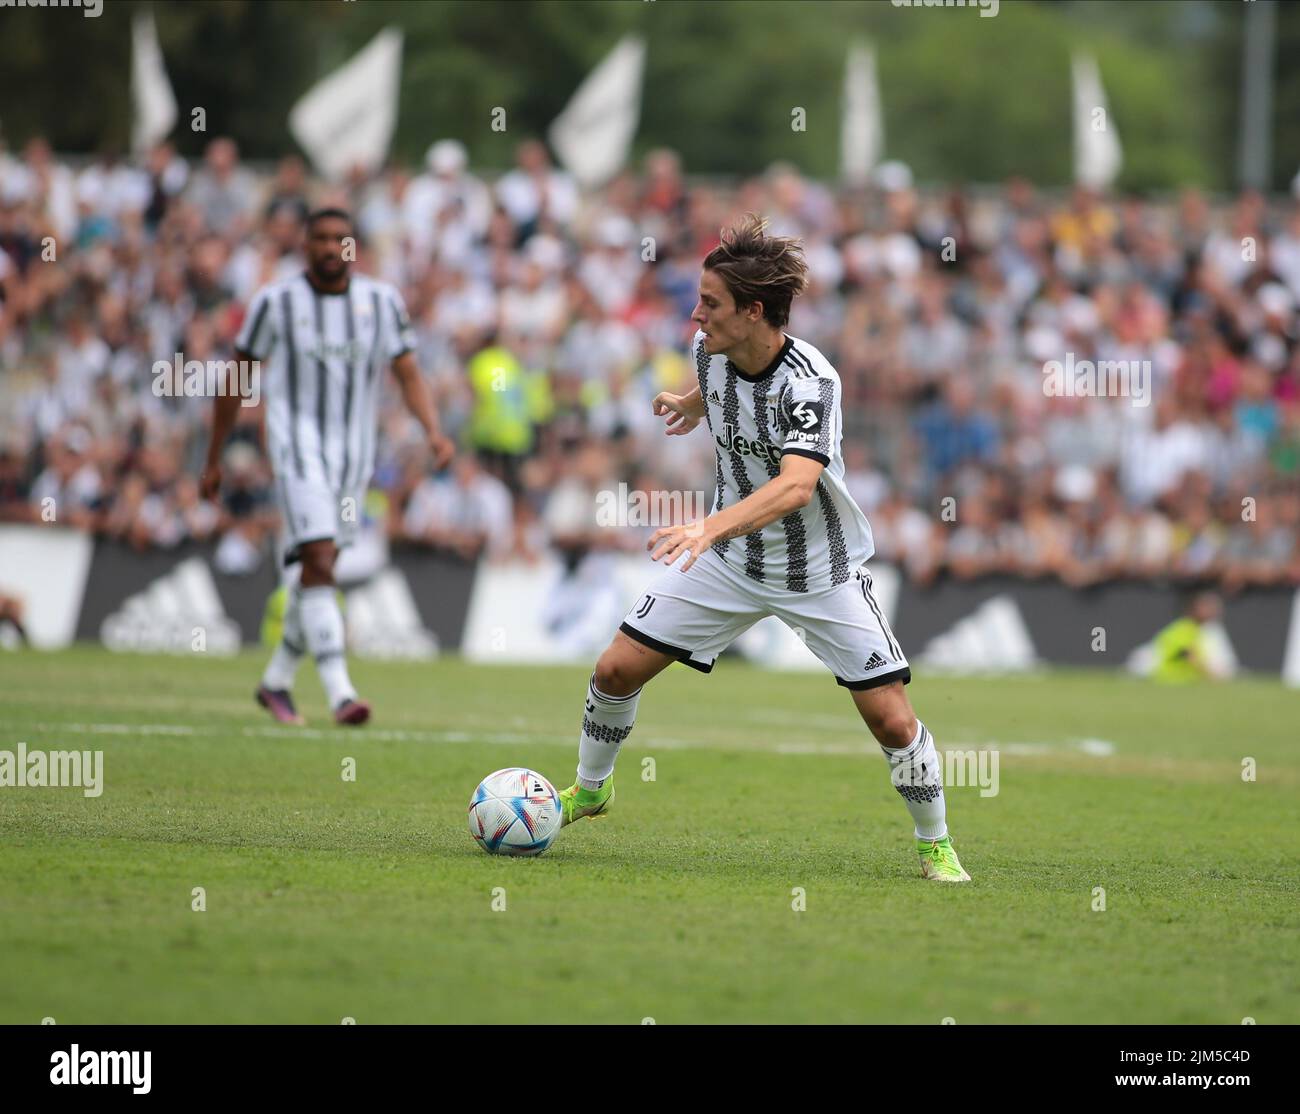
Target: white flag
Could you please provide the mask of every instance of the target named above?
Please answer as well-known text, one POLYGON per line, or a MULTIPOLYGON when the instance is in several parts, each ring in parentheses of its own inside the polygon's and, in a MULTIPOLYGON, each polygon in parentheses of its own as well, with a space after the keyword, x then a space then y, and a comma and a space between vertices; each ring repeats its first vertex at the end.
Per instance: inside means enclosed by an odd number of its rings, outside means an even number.
POLYGON ((132 29, 132 99, 133 103, 132 150, 141 154, 166 137, 176 122, 177 104, 165 69, 152 12, 136 14, 132 29))
POLYGON ((1095 189, 1105 189, 1113 183, 1122 165, 1122 152, 1115 124, 1111 116, 1095 59, 1086 54, 1075 54, 1072 59, 1074 122, 1074 174, 1076 183, 1095 189))
POLYGON ((872 169, 883 154, 884 131, 874 52, 865 44, 855 44, 848 51, 843 91, 841 127, 841 177, 848 186, 857 187, 866 186, 872 169))
POLYGON ((397 118, 403 34, 399 29, 386 28, 350 60, 312 87, 294 106, 289 115, 289 130, 323 176, 337 182, 358 166, 368 173, 380 168, 386 158, 397 118))
POLYGON ((586 188, 602 185, 615 175, 625 163, 638 126, 645 44, 641 36, 629 35, 623 38, 587 77, 549 129, 549 139, 565 168, 586 188))

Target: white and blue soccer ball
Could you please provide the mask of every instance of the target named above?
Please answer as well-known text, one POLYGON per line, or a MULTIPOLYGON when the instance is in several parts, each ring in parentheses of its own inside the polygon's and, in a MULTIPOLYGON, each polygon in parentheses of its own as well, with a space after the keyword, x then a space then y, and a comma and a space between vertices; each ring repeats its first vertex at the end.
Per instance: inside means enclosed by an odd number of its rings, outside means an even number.
POLYGON ((468 811, 469 831, 487 853, 514 856, 535 856, 544 852, 554 840, 562 825, 562 806, 557 790, 545 777, 529 769, 516 767, 499 770, 485 777, 473 794, 468 811))

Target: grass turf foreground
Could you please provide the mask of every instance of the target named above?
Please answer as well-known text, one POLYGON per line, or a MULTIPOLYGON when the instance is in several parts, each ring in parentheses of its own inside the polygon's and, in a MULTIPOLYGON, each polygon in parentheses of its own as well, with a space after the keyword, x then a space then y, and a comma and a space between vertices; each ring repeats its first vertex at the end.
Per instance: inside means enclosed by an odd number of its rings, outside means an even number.
POLYGON ((0 654, 1 750, 103 750, 103 795, 67 788, 0 788, 0 1023, 221 1023, 570 1022, 941 1022, 1295 1023, 1300 1020, 1300 867, 1293 847, 1300 792, 1299 696, 1262 679, 1201 688, 1159 688, 1106 673, 1058 673, 1011 679, 918 678, 909 691, 942 750, 1000 746, 996 796, 949 785, 949 821, 972 884, 945 888, 919 879, 907 814, 846 694, 824 675, 771 675, 725 661, 707 678, 676 665, 649 687, 619 766, 618 800, 609 820, 575 824, 538 860, 487 857, 468 836, 465 806, 479 778, 509 764, 535 767, 562 787, 571 781, 587 669, 358 662, 353 675, 377 718, 358 732, 333 727, 309 665, 303 668, 300 703, 313 728, 278 728, 251 701, 262 658, 142 657, 81 647, 65 652, 0 654), (1256 761, 1255 781, 1242 780, 1246 757, 1256 761))

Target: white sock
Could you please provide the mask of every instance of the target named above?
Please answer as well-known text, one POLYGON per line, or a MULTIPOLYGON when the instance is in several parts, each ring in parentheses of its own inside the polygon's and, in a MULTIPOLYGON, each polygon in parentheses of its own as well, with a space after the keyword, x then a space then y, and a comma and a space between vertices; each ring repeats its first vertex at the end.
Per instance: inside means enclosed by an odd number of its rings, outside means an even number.
POLYGON ((318 672, 331 708, 335 708, 346 699, 356 699, 356 692, 350 680, 345 659, 345 632, 343 619, 335 597, 336 589, 330 585, 303 588, 300 592, 300 617, 306 645, 315 659, 318 672))
POLYGON ((905 749, 881 748, 889 764, 891 782, 902 796, 915 824, 915 834, 918 839, 937 840, 947 836, 946 812, 942 786, 942 768, 931 734, 918 719, 917 735, 905 749))
POLYGON ((623 743, 632 730, 641 689, 625 697, 607 696, 595 688, 594 677, 589 683, 584 709, 583 725, 579 743, 578 784, 585 789, 598 789, 613 772, 616 759, 623 743))
POLYGON ((262 684, 268 689, 275 691, 292 689, 299 664, 306 650, 302 632, 300 585, 295 581, 287 586, 287 600, 284 614, 282 639, 275 648, 263 675, 262 684))

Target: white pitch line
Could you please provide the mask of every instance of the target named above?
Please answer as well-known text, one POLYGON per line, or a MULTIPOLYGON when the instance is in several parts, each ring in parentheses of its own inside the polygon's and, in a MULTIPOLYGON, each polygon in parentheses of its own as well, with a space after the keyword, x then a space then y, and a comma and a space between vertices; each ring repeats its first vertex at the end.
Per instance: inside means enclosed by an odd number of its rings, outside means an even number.
MULTIPOLYGON (((354 734, 346 734, 338 729, 328 730, 305 728, 245 726, 237 729, 241 736, 289 740, 304 739, 318 740, 322 739, 335 740, 358 737, 378 741, 442 742, 484 742, 510 744, 545 742, 564 743, 572 740, 551 735, 520 733, 477 734, 465 731, 431 731, 369 728, 354 734)), ((199 727, 173 724, 50 723, 36 723, 34 729, 51 733, 174 736, 178 737, 217 736, 232 733, 236 728, 199 727)))
POLYGON ((1003 753, 1034 756, 1074 751, 1097 757, 1110 757, 1116 752, 1116 746, 1110 741, 1090 738, 1060 742, 992 743, 981 744, 981 749, 997 749, 1003 753))
MULTIPOLYGON (((429 743, 485 743, 495 745, 516 745, 535 744, 564 745, 576 742, 576 738, 539 732, 489 733, 371 728, 350 735, 335 729, 247 726, 237 729, 241 737, 292 740, 361 740, 429 743)), ((874 755, 876 751, 865 731, 863 737, 843 742, 783 743, 765 747, 722 744, 646 734, 636 741, 640 750, 671 749, 755 750, 774 754, 849 757, 874 755)), ((174 724, 36 723, 31 729, 48 733, 191 737, 226 735, 235 729, 174 724)), ((993 742, 971 743, 949 742, 937 749, 948 751, 972 749, 993 750, 1012 755, 1037 756, 1074 752, 1105 758, 1115 753, 1115 744, 1097 738, 1056 742, 993 742)))
POLYGON ((76 734, 131 734, 184 736, 217 733, 216 729, 202 729, 187 725, 149 724, 65 723, 54 724, 38 723, 32 726, 36 729, 46 731, 63 731, 76 734))

